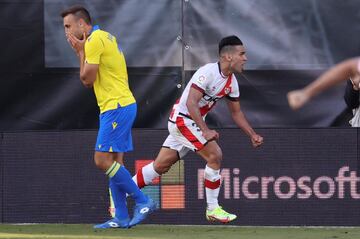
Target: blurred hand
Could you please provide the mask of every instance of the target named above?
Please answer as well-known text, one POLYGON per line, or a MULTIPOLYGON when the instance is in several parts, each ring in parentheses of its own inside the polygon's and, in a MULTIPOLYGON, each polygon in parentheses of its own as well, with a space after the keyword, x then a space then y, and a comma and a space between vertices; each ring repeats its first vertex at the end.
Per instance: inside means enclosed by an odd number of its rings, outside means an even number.
POLYGON ((254 148, 258 147, 263 144, 263 137, 257 134, 255 134, 251 136, 251 140, 253 147, 256 147, 254 148))
POLYGON ((213 130, 209 130, 211 129, 204 131, 203 130, 203 135, 206 140, 208 141, 213 140, 217 140, 219 137, 219 135, 217 131, 213 130))
POLYGON ((289 105, 293 110, 296 110, 300 108, 309 101, 310 97, 306 94, 304 90, 294 90, 296 91, 292 91, 287 94, 287 97, 289 105))

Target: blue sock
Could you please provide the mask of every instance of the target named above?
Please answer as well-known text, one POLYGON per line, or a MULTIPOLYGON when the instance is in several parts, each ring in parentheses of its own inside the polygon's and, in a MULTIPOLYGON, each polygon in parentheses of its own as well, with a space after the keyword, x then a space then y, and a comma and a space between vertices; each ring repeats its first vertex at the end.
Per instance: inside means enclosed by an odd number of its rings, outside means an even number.
POLYGON ((122 191, 128 194, 134 199, 136 203, 144 203, 148 201, 148 198, 145 196, 134 182, 130 174, 126 168, 115 161, 112 166, 108 169, 106 173, 110 178, 111 181, 122 191))
POLYGON ((112 178, 110 178, 109 183, 109 187, 111 191, 111 196, 114 203, 115 209, 116 209, 115 213, 115 217, 121 220, 129 218, 127 205, 126 204, 126 193, 123 191, 118 187, 117 187, 112 178))

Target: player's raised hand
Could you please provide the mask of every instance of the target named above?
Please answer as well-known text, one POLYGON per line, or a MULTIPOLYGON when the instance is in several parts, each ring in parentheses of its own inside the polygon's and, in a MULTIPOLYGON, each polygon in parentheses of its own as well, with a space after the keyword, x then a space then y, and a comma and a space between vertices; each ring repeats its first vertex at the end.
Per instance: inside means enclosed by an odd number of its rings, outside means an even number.
POLYGON ((255 134, 251 136, 251 140, 253 147, 258 147, 263 144, 263 137, 257 134, 255 134))
POLYGON ((300 108, 309 101, 310 97, 308 96, 304 90, 297 90, 293 91, 290 91, 287 95, 288 102, 290 107, 294 110, 296 110, 300 108))
POLYGON ((203 134, 204 138, 208 141, 213 140, 217 140, 219 137, 219 133, 217 131, 213 130, 209 130, 211 129, 203 131, 203 134))
POLYGON ((79 54, 79 53, 84 51, 84 47, 86 39, 86 35, 84 31, 83 36, 83 38, 81 40, 77 38, 77 37, 70 33, 66 33, 67 41, 68 41, 70 45, 76 53, 78 56, 79 54))

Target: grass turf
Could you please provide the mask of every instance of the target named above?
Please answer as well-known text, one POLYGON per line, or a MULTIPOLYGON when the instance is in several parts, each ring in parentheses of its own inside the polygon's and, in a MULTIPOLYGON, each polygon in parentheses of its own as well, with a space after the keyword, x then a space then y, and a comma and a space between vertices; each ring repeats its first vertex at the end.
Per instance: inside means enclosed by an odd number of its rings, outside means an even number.
POLYGON ((186 226, 164 225, 140 225, 130 229, 113 229, 101 230, 92 228, 93 225, 83 224, 44 224, 22 225, 0 224, 0 239, 8 238, 11 239, 26 239, 30 238, 43 239, 43 238, 56 239, 111 239, 115 238, 120 239, 127 239, 131 238, 138 239, 151 239, 174 238, 180 239, 185 238, 205 239, 219 238, 230 239, 234 238, 255 239, 289 239, 287 238, 296 239, 344 239, 349 239, 360 238, 360 227, 350 228, 315 228, 301 227, 297 228, 291 227, 245 227, 223 226, 186 226))

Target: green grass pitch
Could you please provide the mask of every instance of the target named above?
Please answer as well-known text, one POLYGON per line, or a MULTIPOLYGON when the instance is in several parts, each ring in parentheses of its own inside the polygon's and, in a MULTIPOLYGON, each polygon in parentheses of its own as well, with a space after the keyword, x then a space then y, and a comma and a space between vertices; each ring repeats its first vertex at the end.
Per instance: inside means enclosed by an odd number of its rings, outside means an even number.
POLYGON ((36 224, 24 225, 0 224, 0 239, 29 239, 27 238, 42 239, 46 238, 53 239, 129 239, 158 239, 173 238, 180 239, 184 238, 207 239, 219 238, 226 239, 242 239, 289 239, 343 239, 347 238, 349 239, 360 238, 360 227, 328 227, 321 227, 317 228, 311 227, 248 227, 226 226, 186 226, 164 225, 139 225, 130 229, 118 229, 96 230, 92 228, 92 225, 84 224, 36 224))

